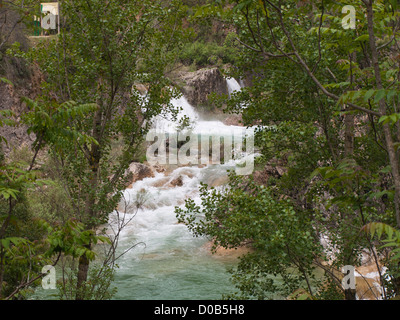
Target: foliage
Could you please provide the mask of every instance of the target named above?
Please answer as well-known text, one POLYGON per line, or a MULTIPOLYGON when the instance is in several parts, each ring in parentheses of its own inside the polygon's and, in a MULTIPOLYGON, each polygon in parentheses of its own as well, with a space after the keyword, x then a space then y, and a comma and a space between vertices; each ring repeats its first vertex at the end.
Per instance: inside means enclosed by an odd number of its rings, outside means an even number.
POLYGON ((46 254, 52 256, 61 253, 67 256, 70 256, 76 258, 80 257, 84 255, 90 260, 94 260, 95 256, 95 252, 87 247, 91 243, 95 245, 99 241, 110 243, 109 238, 96 235, 94 231, 90 230, 85 230, 84 224, 74 219, 70 219, 63 224, 53 227, 43 220, 39 223, 49 234, 46 240, 49 244, 49 248, 46 254))
MULTIPOLYGON (((75 258, 88 265, 95 257, 92 248, 99 238, 94 233, 95 228, 108 220, 108 215, 116 206, 127 179, 126 170, 141 144, 154 116, 171 109, 170 98, 178 93, 168 88, 170 84, 164 73, 173 60, 172 43, 179 44, 182 33, 179 27, 185 7, 178 1, 173 1, 166 5, 163 1, 132 1, 128 4, 117 1, 110 3, 94 1, 63 1, 62 31, 59 36, 43 42, 25 53, 16 42, 6 53, 36 65, 46 76, 47 82, 43 83, 42 94, 34 99, 22 98, 29 111, 21 116, 21 123, 28 127, 28 133, 36 136, 33 146, 33 158, 23 169, 11 164, 1 170, 3 179, 1 193, 6 201, 10 201, 9 212, 0 230, 13 231, 8 227, 15 215, 15 208, 20 202, 19 194, 29 194, 31 186, 24 184, 24 175, 33 181, 34 177, 33 167, 39 153, 48 149, 57 169, 53 177, 67 192, 73 220, 64 220, 62 226, 48 226, 49 256, 61 254, 75 258), (111 149, 115 141, 124 141, 119 155, 112 154, 111 149), (148 88, 145 97, 135 87, 140 82, 148 88)), ((87 275, 78 273, 78 289, 84 285, 87 275)), ((0 238, 7 247, 11 240, 0 233, 0 238)), ((32 206, 36 202, 29 198, 28 204, 32 206)), ((54 215, 53 211, 45 215, 54 215)))
POLYGON ((93 0, 89 1, 63 1, 63 28, 59 36, 47 42, 42 42, 25 54, 16 44, 9 52, 39 66, 48 79, 43 85, 43 94, 35 100, 23 98, 30 111, 22 119, 29 127, 28 132, 36 135, 34 147, 37 152, 46 146, 57 168, 55 179, 67 192, 74 219, 66 222, 61 230, 53 230, 49 237, 51 254, 63 253, 79 260, 75 294, 77 299, 87 299, 86 288, 89 281, 87 269, 94 258, 93 249, 98 239, 94 230, 108 221, 109 215, 119 203, 122 190, 126 187, 128 166, 141 152, 145 135, 156 115, 166 112, 174 112, 169 99, 180 94, 170 87, 170 82, 164 75, 173 62, 176 51, 173 46, 179 44, 184 34, 179 27, 186 9, 178 0, 167 4, 163 1, 104 2, 93 0), (144 94, 137 89, 138 84, 147 87, 144 94), (116 155, 112 149, 117 143, 120 147, 116 155))
POLYGON ((201 68, 209 66, 219 66, 221 67, 226 64, 234 64, 236 55, 236 52, 233 48, 225 46, 221 46, 214 42, 203 42, 198 41, 188 44, 182 48, 179 53, 179 59, 183 64, 188 65, 194 65, 198 68, 201 68))
POLYGON ((383 275, 383 280, 386 286, 387 294, 388 298, 395 298, 398 290, 398 282, 391 279, 397 279, 400 275, 399 265, 400 263, 400 231, 385 223, 379 222, 372 222, 362 227, 362 232, 368 234, 371 238, 375 238, 379 241, 383 243, 380 248, 383 251, 390 249, 387 256, 384 261, 385 265, 387 269, 383 275), (384 234, 386 238, 383 239, 384 234))
POLYGON ((312 227, 310 217, 306 212, 296 211, 290 201, 284 199, 280 199, 273 189, 267 186, 257 185, 249 179, 244 181, 239 177, 231 176, 230 187, 222 192, 212 188, 208 190, 204 184, 200 189, 202 202, 200 206, 196 205, 193 200, 187 200, 184 209, 177 207, 176 212, 179 221, 186 223, 196 236, 206 235, 214 240, 214 247, 221 246, 226 248, 237 247, 246 243, 250 243, 255 252, 247 254, 243 257, 233 275, 234 281, 241 292, 239 298, 249 298, 264 299, 276 296, 285 297, 300 287, 305 286, 310 293, 314 292, 317 283, 314 277, 314 268, 312 264, 314 257, 321 252, 321 248, 316 239, 316 235, 312 227))
MULTIPOLYGON (((176 208, 177 217, 197 236, 210 236, 217 246, 228 248, 250 244, 253 251, 241 258, 232 278, 240 291, 231 298, 279 298, 308 299, 355 298, 355 292, 344 291, 329 273, 329 268, 361 264, 361 253, 368 249, 377 264, 379 257, 387 254, 388 277, 384 285, 389 297, 397 297, 400 291, 399 279, 400 173, 398 159, 400 140, 398 50, 399 8, 397 1, 354 1, 357 29, 343 29, 341 9, 347 1, 276 1, 272 0, 204 1, 101 1, 65 0, 61 34, 24 53, 16 43, 7 52, 37 65, 46 76, 42 95, 36 99, 23 98, 28 110, 20 119, 36 137, 30 161, 22 163, 0 159, 1 222, 0 227, 0 298, 23 292, 27 282, 26 269, 37 274, 41 256, 49 259, 61 254, 79 263, 78 268, 71 268, 70 282, 60 284, 60 298, 108 298, 114 268, 103 264, 83 276, 79 271, 95 261, 94 243, 107 240, 96 235, 94 230, 108 219, 108 215, 116 207, 127 181, 126 169, 133 159, 142 159, 143 139, 155 116, 167 112, 175 113, 169 99, 178 95, 165 75, 176 61, 197 67, 231 64, 225 75, 245 80, 248 86, 239 92, 218 100, 224 111, 240 114, 245 125, 258 125, 256 142, 261 154, 258 165, 268 176, 264 185, 252 180, 256 175, 246 178, 232 176, 225 190, 201 186, 201 206, 189 199, 183 208, 176 208), (33 168, 38 154, 47 147, 55 169, 46 173, 54 180, 51 186, 33 168), (37 209, 47 231, 44 242, 36 227, 21 223, 26 217, 30 222, 32 209, 37 209), (52 206, 33 197, 36 191, 66 202, 66 207, 52 206), (326 277, 315 277, 316 266, 324 269, 326 277), (269 167, 280 167, 279 174, 273 175, 268 172, 269 167), (322 247, 321 238, 328 239, 329 247, 322 247), (145 95, 137 89, 138 84, 146 87, 145 95), (383 246, 375 246, 386 235, 383 246), (182 30, 182 21, 191 27, 182 30), (191 35, 189 44, 182 40, 191 35), (214 28, 219 35, 209 35, 214 28)), ((17 125, 12 111, 1 110, 0 127, 17 125)), ((31 2, 18 2, 23 13, 31 2)), ((6 34, 0 36, 0 52, 4 47, 6 34)), ((9 80, 0 77, 0 82, 12 85, 9 80)))
MULTIPOLYGON (((360 236, 359 229, 374 221, 381 221, 391 226, 399 225, 400 184, 397 152, 399 143, 398 105, 399 101, 398 70, 393 58, 398 55, 397 37, 399 13, 396 2, 370 1, 357 1, 352 4, 356 7, 357 29, 344 29, 342 25, 344 1, 310 1, 306 2, 286 1, 284 5, 277 1, 240 0, 215 2, 199 7, 195 15, 199 18, 213 17, 221 20, 236 31, 229 43, 237 52, 234 68, 229 69, 229 76, 245 79, 249 85, 227 99, 222 98, 219 102, 226 112, 241 114, 245 125, 257 125, 259 129, 255 140, 261 152, 259 165, 284 167, 286 173, 268 177, 266 188, 274 193, 276 202, 279 197, 287 200, 294 212, 301 213, 307 223, 292 220, 294 225, 303 223, 305 230, 309 227, 316 242, 326 237, 330 246, 316 254, 319 260, 329 262, 331 266, 339 269, 344 265, 359 265, 363 250, 368 250, 376 261, 375 248, 369 237, 360 236)), ((242 192, 243 197, 237 195, 237 186, 231 182, 226 197, 217 193, 203 194, 202 209, 187 200, 186 211, 176 211, 195 234, 205 234, 216 238, 220 245, 236 247, 240 244, 238 233, 248 234, 257 220, 256 216, 244 217, 253 210, 249 207, 239 215, 240 207, 255 199, 263 200, 263 192, 242 192), (236 197, 243 201, 235 207, 236 197), (205 218, 197 220, 202 213, 205 218)), ((260 265, 265 266, 263 255, 270 253, 266 247, 252 255, 252 260, 243 259, 234 278, 245 297, 250 292, 259 297, 265 297, 267 291, 274 291, 270 277, 260 278, 260 265)), ((330 278, 328 268, 324 268, 328 277, 328 285, 319 289, 318 297, 340 296, 341 287, 330 278)), ((345 291, 346 299, 355 298, 355 292, 345 291)), ((277 257, 286 252, 283 248, 275 247, 277 257)), ((298 242, 305 252, 310 252, 306 244, 298 242)), ((281 225, 277 225, 274 230, 284 228, 285 222, 280 219, 281 225)), ((268 231, 261 234, 272 243, 268 231)), ((281 265, 281 270, 288 270, 290 264, 281 265)), ((259 210, 260 214, 268 207, 265 203, 259 210)), ((283 276, 283 287, 290 282, 283 276)), ((278 212, 284 211, 283 207, 274 207, 278 212)), ((312 296, 311 289, 302 287, 312 296)), ((305 265, 311 266, 311 256, 305 265)))
MULTIPOLYGON (((79 294, 84 297, 85 300, 109 300, 113 297, 117 290, 113 285, 115 269, 107 266, 100 266, 95 264, 91 269, 86 282, 79 290, 79 294)), ((73 300, 77 294, 76 281, 77 283, 76 270, 63 270, 64 283, 59 282, 57 286, 58 288, 58 300, 73 300)))

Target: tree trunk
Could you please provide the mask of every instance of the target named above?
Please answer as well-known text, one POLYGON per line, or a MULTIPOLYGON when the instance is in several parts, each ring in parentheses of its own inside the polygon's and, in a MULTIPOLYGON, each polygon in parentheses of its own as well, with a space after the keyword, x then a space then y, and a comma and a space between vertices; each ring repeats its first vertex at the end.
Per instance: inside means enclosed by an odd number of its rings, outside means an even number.
MULTIPOLYGON (((392 134, 388 123, 383 124, 383 130, 385 137, 386 145, 388 153, 395 190, 394 200, 395 212, 397 224, 397 228, 400 228, 400 179, 399 166, 396 151, 394 145, 392 134)), ((373 1, 371 0, 367 2, 367 15, 368 23, 369 43, 371 51, 371 57, 372 63, 374 70, 376 82, 376 89, 383 89, 382 80, 379 66, 378 53, 375 41, 375 37, 373 27, 373 1)), ((379 101, 379 110, 382 116, 387 114, 385 98, 379 101)))
MULTIPOLYGON (((391 171, 393 179, 395 191, 394 200, 395 211, 397 226, 400 230, 400 178, 398 158, 389 124, 385 123, 383 127, 384 134, 391 167, 391 171)), ((376 87, 378 90, 383 88, 381 75, 379 66, 378 53, 375 41, 373 26, 373 0, 367 1, 367 14, 368 24, 369 42, 371 51, 371 55, 376 81, 376 87)), ((385 98, 379 101, 379 110, 382 116, 387 114, 385 98)), ((396 296, 400 294, 400 277, 395 277, 392 281, 395 285, 394 291, 396 292, 396 296)))
MULTIPOLYGON (((346 158, 353 158, 354 150, 354 135, 355 137, 354 128, 354 122, 355 118, 354 114, 350 113, 346 113, 344 117, 345 127, 345 144, 344 153, 346 158)), ((350 77, 349 81, 353 87, 354 79, 353 69, 352 67, 353 61, 357 61, 357 57, 356 52, 354 52, 349 55, 350 67, 350 77)), ((352 108, 347 106, 345 111, 351 112, 352 108)))
MULTIPOLYGON (((88 274, 89 266, 89 259, 85 256, 87 255, 82 255, 79 259, 79 264, 78 268, 76 294, 75 300, 83 300, 85 299, 85 295, 84 284, 86 283, 88 274)), ((90 249, 90 246, 87 248, 90 249)))
POLYGON ((352 289, 345 289, 344 294, 345 292, 345 300, 356 300, 356 290, 352 289))
MULTIPOLYGON (((100 107, 96 112, 93 121, 93 136, 99 144, 93 143, 91 146, 89 164, 91 171, 90 186, 90 190, 87 191, 85 214, 85 225, 86 229, 93 229, 96 227, 96 223, 93 219, 97 216, 95 211, 96 197, 96 191, 98 187, 98 177, 101 155, 100 145, 101 141, 101 130, 102 112, 100 107)), ((84 291, 82 291, 82 287, 87 280, 90 261, 85 255, 80 257, 79 262, 77 280, 77 289, 76 300, 82 300, 85 298, 84 291)), ((87 249, 91 250, 91 244, 87 244, 87 249)))
POLYGON ((354 149, 354 114, 346 114, 344 118, 345 126, 345 139, 344 143, 345 143, 344 149, 344 153, 346 158, 350 158, 353 157, 354 149))

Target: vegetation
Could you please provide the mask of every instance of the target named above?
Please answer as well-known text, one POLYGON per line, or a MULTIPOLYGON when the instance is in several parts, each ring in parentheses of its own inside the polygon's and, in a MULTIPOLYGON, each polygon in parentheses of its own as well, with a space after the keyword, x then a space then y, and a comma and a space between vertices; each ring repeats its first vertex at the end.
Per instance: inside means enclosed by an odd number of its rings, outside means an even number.
MULTIPOLYGON (((80 260, 73 271, 76 281, 71 295, 67 298, 90 299, 98 295, 88 288, 90 263, 95 257, 94 246, 99 240, 108 242, 113 250, 109 250, 94 279, 101 279, 101 273, 111 274, 116 266, 112 259, 115 239, 100 238, 96 235, 100 226, 107 222, 109 213, 117 207, 128 178, 126 170, 134 157, 137 149, 142 147, 142 142, 154 116, 169 110, 169 99, 177 94, 168 88, 169 80, 163 75, 170 63, 173 52, 172 43, 179 43, 182 33, 179 25, 182 19, 182 6, 172 1, 167 8, 162 2, 150 1, 131 2, 125 5, 119 2, 105 3, 101 1, 63 1, 63 25, 68 27, 56 38, 49 42, 42 42, 27 52, 21 51, 17 43, 12 50, 12 54, 39 66, 48 79, 42 86, 43 91, 35 100, 23 98, 29 110, 23 117, 22 121, 28 128, 27 132, 35 134, 36 139, 33 145, 34 154, 28 170, 8 166, 3 169, 2 195, 9 204, 2 230, 2 267, 8 260, 6 249, 13 249, 8 244, 12 241, 15 246, 25 240, 6 237, 11 220, 17 217, 15 206, 23 201, 20 195, 30 191, 39 181, 33 171, 37 155, 46 148, 53 165, 52 182, 56 182, 55 190, 46 189, 48 196, 54 191, 62 198, 67 196, 67 208, 53 207, 47 210, 45 203, 29 202, 33 206, 41 206, 41 215, 48 211, 46 221, 57 215, 55 223, 63 223, 55 227, 42 222, 49 235, 43 239, 47 245, 45 254, 58 260, 63 256, 80 260), (147 92, 144 98, 135 87, 135 83, 147 83, 147 92), (120 143, 120 154, 112 154, 111 146, 120 143), (18 174, 10 177, 17 170, 18 174)), ((65 282, 63 292, 71 292, 71 284, 65 282)), ((14 297, 17 292, 9 296, 2 291, 1 297, 14 297)), ((7 271, 2 268, 1 276, 7 271)))
POLYGON ((219 45, 215 42, 209 42, 195 41, 197 42, 190 43, 183 47, 179 54, 179 61, 185 65, 194 66, 195 69, 201 68, 209 66, 217 66, 222 67, 227 64, 234 64, 236 55, 236 51, 234 48, 224 45, 219 45))
MULTIPOLYGON (((241 258, 237 267, 230 272, 238 292, 226 294, 229 299, 357 299, 356 290, 342 286, 340 269, 344 266, 361 266, 366 253, 379 271, 386 270, 380 277, 381 299, 397 299, 400 293, 399 249, 400 234, 400 179, 399 156, 400 135, 399 38, 400 18, 398 1, 354 0, 356 29, 346 28, 342 11, 347 1, 281 1, 257 0, 217 1, 138 1, 62 0, 61 34, 28 48, 22 26, 38 8, 35 1, 0 2, 0 18, 12 14, 11 25, 0 20, 0 88, 19 87, 18 78, 31 76, 33 66, 44 78, 36 95, 21 98, 25 111, 16 114, 16 106, 0 112, 0 127, 12 130, 21 129, 35 139, 32 145, 0 155, 0 299, 25 299, 45 275, 43 265, 62 267, 63 281, 58 282, 59 299, 111 299, 115 291, 111 283, 117 266, 115 256, 119 232, 112 238, 106 236, 102 228, 120 201, 128 180, 127 169, 132 161, 143 161, 145 135, 156 115, 176 112, 169 101, 179 95, 166 75, 180 64, 197 68, 218 66, 229 76, 245 80, 248 86, 230 96, 215 97, 215 103, 226 112, 240 115, 245 125, 257 127, 256 142, 260 155, 254 174, 246 177, 232 175, 224 190, 200 185, 201 205, 189 198, 183 208, 176 208, 176 216, 196 235, 214 239, 214 247, 236 248, 248 244, 253 250, 241 258), (271 175, 267 168, 280 168, 283 173, 271 175), (146 87, 145 93, 139 91, 139 85, 146 87), (22 39, 12 38, 16 32, 22 39)), ((1 131, 0 140, 6 147, 10 136, 1 131)))
MULTIPOLYGON (((253 186, 252 178, 238 183, 237 178, 232 178, 229 190, 222 193, 203 189, 201 206, 195 206, 193 202, 187 201, 185 210, 177 209, 177 214, 196 234, 213 236, 217 244, 227 247, 236 247, 248 242, 257 250, 253 253, 243 257, 233 276, 243 296, 247 298, 265 298, 277 293, 286 296, 298 289, 304 290, 310 298, 356 298, 355 290, 343 288, 335 271, 346 265, 360 266, 363 251, 368 249, 376 266, 381 256, 391 257, 386 248, 378 248, 374 240, 359 231, 367 224, 378 221, 399 229, 399 187, 397 111, 399 100, 397 63, 395 58, 398 54, 397 37, 399 12, 397 1, 354 1, 356 16, 356 29, 344 29, 342 23, 344 16, 341 12, 346 2, 318 1, 299 2, 295 1, 225 1, 221 5, 214 2, 200 8, 195 15, 199 17, 218 17, 237 30, 235 42, 239 54, 230 75, 237 78, 250 79, 251 84, 226 102, 226 111, 241 114, 246 125, 260 124, 257 142, 261 151, 260 164, 285 167, 288 172, 279 178, 272 177, 260 186, 253 186), (312 272, 323 269, 326 279, 319 283, 314 281, 312 272), (321 239, 328 239, 330 247, 324 247, 321 239), (276 130, 264 129, 274 125, 276 130), (200 221, 194 217, 205 216, 200 221), (334 248, 334 256, 329 250, 334 248)), ((398 264, 384 262, 392 284, 382 290, 383 299, 398 295, 398 264)))

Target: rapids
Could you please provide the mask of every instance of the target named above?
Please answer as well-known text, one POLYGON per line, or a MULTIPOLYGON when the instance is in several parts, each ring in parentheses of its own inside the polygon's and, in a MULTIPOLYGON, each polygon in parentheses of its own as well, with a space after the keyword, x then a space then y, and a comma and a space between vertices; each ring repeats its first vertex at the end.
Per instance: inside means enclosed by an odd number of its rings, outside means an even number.
MULTIPOLYGON (((134 203, 139 197, 144 204, 139 211, 126 209, 127 218, 132 218, 131 222, 122 231, 119 243, 118 251, 123 252, 134 246, 118 260, 119 267, 117 271, 114 283, 118 289, 115 299, 148 299, 182 300, 189 299, 221 299, 223 294, 230 293, 234 291, 227 268, 235 266, 237 257, 228 255, 219 256, 211 254, 209 248, 210 239, 193 237, 185 225, 178 223, 174 211, 175 206, 183 206, 185 199, 192 198, 198 205, 200 201, 198 191, 201 182, 213 185, 221 185, 227 181, 227 169, 232 169, 232 163, 220 165, 180 167, 172 169, 167 175, 163 173, 156 173, 154 177, 146 178, 133 184, 131 188, 124 191, 124 198, 127 203, 134 203), (180 177, 182 182, 179 186, 171 186, 170 182, 180 177)), ((187 101, 184 97, 172 101, 174 106, 182 108, 177 118, 185 116, 189 118, 195 133, 222 134, 231 132, 232 128, 217 120, 202 120, 198 113, 187 101)), ((155 126, 160 130, 165 130, 171 132, 175 127, 176 123, 167 119, 158 119, 155 126)), ((239 83, 233 79, 226 79, 229 93, 240 89, 239 83)))

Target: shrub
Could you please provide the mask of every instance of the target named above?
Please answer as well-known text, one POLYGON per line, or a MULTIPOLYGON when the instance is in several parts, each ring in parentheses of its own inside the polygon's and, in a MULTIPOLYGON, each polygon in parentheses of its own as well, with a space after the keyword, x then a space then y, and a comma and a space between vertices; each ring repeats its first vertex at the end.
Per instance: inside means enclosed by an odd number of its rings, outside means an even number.
POLYGON ((234 63, 235 58, 236 54, 234 49, 224 45, 222 46, 214 42, 204 43, 205 42, 196 41, 185 46, 180 53, 179 58, 181 63, 188 65, 195 65, 199 68, 205 67, 211 65, 220 65, 230 63, 234 63))

